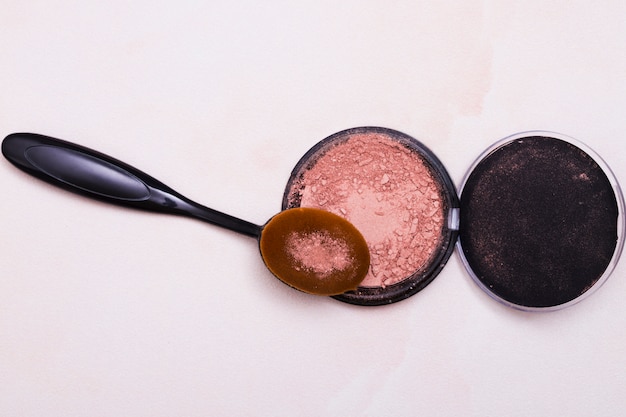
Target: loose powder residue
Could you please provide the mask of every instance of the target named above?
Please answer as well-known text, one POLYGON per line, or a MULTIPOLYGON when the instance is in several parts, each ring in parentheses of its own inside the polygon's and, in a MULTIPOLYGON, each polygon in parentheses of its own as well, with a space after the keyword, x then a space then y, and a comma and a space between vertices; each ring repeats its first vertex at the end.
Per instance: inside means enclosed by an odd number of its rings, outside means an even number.
POLYGON ((465 258, 476 276, 490 292, 507 301, 521 306, 534 307, 551 307, 572 301, 587 291, 603 275, 611 261, 617 244, 619 210, 615 193, 610 181, 600 166, 585 152, 571 143, 554 138, 539 136, 531 136, 508 143, 493 151, 476 166, 465 185, 461 197, 460 240, 465 258))
POLYGON ((317 231, 308 233, 298 232, 293 232, 287 237, 286 248, 290 257, 295 261, 296 269, 311 271, 321 278, 325 278, 335 272, 344 270, 353 264, 354 260, 347 242, 332 236, 326 231, 317 231))
POLYGON ((342 216, 356 226, 366 239, 370 252, 371 263, 369 271, 361 286, 368 287, 384 287, 401 281, 425 268, 441 243, 444 220, 444 200, 441 187, 430 166, 420 154, 384 133, 373 131, 362 133, 351 133, 348 138, 331 147, 306 167, 299 177, 295 178, 289 193, 289 206, 313 207, 323 209, 342 216))

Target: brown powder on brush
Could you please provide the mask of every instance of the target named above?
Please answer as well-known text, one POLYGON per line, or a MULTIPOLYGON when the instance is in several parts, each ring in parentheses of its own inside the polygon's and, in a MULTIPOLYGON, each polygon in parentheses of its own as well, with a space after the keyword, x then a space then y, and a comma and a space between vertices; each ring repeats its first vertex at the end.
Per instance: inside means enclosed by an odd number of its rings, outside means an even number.
POLYGON ((313 162, 292 185, 289 195, 289 204, 323 209, 344 217, 357 227, 366 239, 370 250, 371 262, 370 269, 361 286, 370 287, 382 287, 399 282, 425 268, 441 242, 444 219, 443 195, 430 167, 421 155, 383 133, 377 132, 354 133, 354 134, 330 147, 313 162))

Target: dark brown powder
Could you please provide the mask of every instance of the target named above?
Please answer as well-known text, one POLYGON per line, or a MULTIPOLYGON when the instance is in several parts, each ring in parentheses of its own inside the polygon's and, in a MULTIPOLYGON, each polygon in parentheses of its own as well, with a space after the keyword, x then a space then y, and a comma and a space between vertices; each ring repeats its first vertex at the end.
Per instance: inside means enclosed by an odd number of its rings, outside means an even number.
POLYGON ((607 268, 616 249, 618 207, 615 193, 605 173, 589 155, 571 143, 553 138, 536 136, 525 138, 508 143, 490 154, 478 164, 466 181, 461 198, 460 239, 464 256, 476 277, 486 289, 507 302, 526 307, 547 307, 559 305, 576 299, 597 282, 607 268))

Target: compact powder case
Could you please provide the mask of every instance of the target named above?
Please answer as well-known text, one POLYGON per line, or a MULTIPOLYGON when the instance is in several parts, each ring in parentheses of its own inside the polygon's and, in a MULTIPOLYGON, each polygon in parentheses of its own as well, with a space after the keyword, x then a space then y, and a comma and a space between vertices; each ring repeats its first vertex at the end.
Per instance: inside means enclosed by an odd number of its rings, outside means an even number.
POLYGON ((400 301, 420 291, 437 276, 454 250, 458 228, 458 200, 453 183, 444 167, 434 154, 420 142, 398 131, 376 127, 360 127, 339 132, 319 142, 302 157, 293 170, 283 197, 282 209, 304 206, 325 209, 347 218, 364 236, 370 249, 371 267, 368 275, 357 290, 334 296, 339 300, 360 305, 380 305, 400 301))
POLYGON ((304 206, 322 208, 347 218, 364 234, 371 252, 370 272, 358 289, 333 297, 348 303, 370 306, 397 302, 415 294, 426 286, 441 272, 456 246, 463 263, 472 279, 492 298, 510 307, 530 311, 547 311, 562 308, 584 299, 604 283, 616 265, 624 244, 624 200, 617 181, 609 168, 596 153, 575 139, 554 132, 534 131, 521 133, 500 140, 480 155, 468 172, 458 193, 443 164, 423 143, 401 132, 381 127, 359 127, 338 132, 319 142, 304 155, 292 171, 283 196, 282 209, 304 206))

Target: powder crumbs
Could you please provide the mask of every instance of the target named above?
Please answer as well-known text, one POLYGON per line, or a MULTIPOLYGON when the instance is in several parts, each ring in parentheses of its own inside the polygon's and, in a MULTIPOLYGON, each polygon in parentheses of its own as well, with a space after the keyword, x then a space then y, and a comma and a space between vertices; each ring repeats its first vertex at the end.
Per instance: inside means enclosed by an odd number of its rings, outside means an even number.
POLYGON ((354 261, 349 247, 346 241, 332 236, 326 231, 316 231, 312 232, 293 232, 287 236, 286 245, 288 254, 295 262, 295 269, 312 272, 321 278, 325 278, 337 271, 342 271, 351 266, 354 261))
POLYGON ((323 209, 344 217, 357 227, 367 241, 371 257, 370 270, 361 285, 371 287, 385 286, 399 282, 425 268, 440 244, 444 225, 444 196, 438 181, 428 164, 421 155, 386 135, 378 133, 354 134, 329 149, 310 165, 291 189, 290 204, 323 209))

